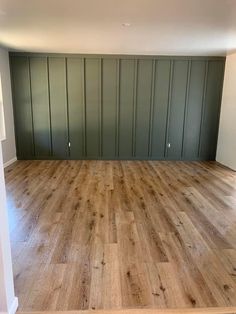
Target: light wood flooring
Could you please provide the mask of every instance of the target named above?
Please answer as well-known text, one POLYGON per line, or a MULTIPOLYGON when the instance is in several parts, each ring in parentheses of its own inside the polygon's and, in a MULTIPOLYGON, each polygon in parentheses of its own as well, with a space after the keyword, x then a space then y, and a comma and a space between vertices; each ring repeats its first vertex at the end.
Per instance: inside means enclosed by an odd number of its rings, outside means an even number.
POLYGON ((109 310, 105 309, 103 310, 92 310, 70 311, 51 311, 23 312, 18 312, 18 314, 236 314, 236 307, 214 308, 210 307, 212 308, 191 308, 185 309, 187 308, 175 309, 160 308, 156 309, 131 309, 109 310))
POLYGON ((111 309, 181 308, 222 307, 236 306, 236 173, 215 163, 204 162, 84 161, 19 161, 6 169, 6 179, 15 285, 21 311, 111 309))

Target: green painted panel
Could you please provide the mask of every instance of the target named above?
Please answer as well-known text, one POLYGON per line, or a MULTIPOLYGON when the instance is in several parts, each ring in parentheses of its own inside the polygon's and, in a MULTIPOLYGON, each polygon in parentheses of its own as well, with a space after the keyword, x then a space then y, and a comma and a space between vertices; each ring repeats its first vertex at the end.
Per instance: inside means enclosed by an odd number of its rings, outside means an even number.
POLYGON ((84 64, 82 58, 67 58, 67 75, 68 97, 68 104, 69 126, 70 152, 71 159, 81 158, 85 156, 84 147, 84 96, 83 92, 84 80, 84 64))
POLYGON ((35 156, 40 157, 46 156, 50 156, 51 152, 51 141, 50 118, 49 98, 48 87, 48 80, 47 61, 47 57, 31 57, 30 60, 31 89, 32 93, 32 100, 33 120, 34 136, 35 152, 35 156))
POLYGON ((169 111, 170 113, 169 117, 168 134, 168 140, 167 145, 170 144, 170 147, 167 146, 167 159, 181 159, 182 149, 183 134, 184 122, 185 102, 187 82, 188 66, 188 61, 184 61, 174 61, 173 70, 173 74, 171 95, 171 99, 169 111))
POLYGON ((128 158, 132 157, 133 151, 133 117, 134 99, 135 65, 135 60, 121 59, 120 62, 120 96, 119 119, 119 158, 128 158))
POLYGON ((31 99, 30 85, 29 66, 29 61, 27 57, 11 57, 12 83, 12 87, 14 108, 15 130, 17 146, 17 156, 21 158, 30 159, 34 155, 33 134, 32 122, 31 99))
POLYGON ((136 121, 135 125, 136 129, 135 136, 135 156, 140 157, 148 157, 149 151, 149 142, 150 120, 150 108, 151 104, 152 82, 152 64, 153 64, 152 60, 138 60, 137 82, 137 86, 136 107, 136 121))
POLYGON ((116 155, 116 127, 117 127, 116 123, 117 115, 116 116, 117 108, 117 69, 118 61, 114 59, 103 59, 102 76, 102 127, 102 156, 108 158, 114 158, 116 155))
POLYGON ((200 136, 201 120, 203 99, 204 89, 204 85, 206 62, 204 61, 192 61, 191 64, 188 98, 186 114, 185 130, 184 135, 184 142, 183 155, 184 159, 188 159, 193 160, 198 158, 199 146, 200 136))
POLYGON ((66 85, 66 71, 65 58, 61 57, 50 57, 48 61, 49 63, 49 76, 50 96, 51 116, 52 138, 52 144, 53 156, 59 158, 66 158, 69 156, 68 143, 68 136, 67 113, 67 108, 66 85))
POLYGON ((101 80, 101 71, 100 66, 101 62, 100 59, 95 58, 93 59, 86 59, 85 64, 85 88, 86 110, 86 147, 87 157, 92 158, 98 158, 100 155, 100 130, 101 110, 100 106, 101 98, 101 92, 100 88, 101 80))
POLYGON ((168 100, 169 88, 170 74, 170 70, 171 64, 170 60, 157 60, 155 67, 155 77, 154 94, 153 115, 152 124, 153 122, 152 129, 152 139, 151 154, 152 158, 164 159, 165 153, 166 129, 167 118, 168 100))
POLYGON ((214 160, 216 153, 216 148, 218 133, 219 115, 221 99, 222 82, 223 78, 224 62, 220 61, 209 61, 208 66, 208 70, 206 92, 203 117, 203 121, 201 133, 201 138, 200 157, 206 160, 214 160))

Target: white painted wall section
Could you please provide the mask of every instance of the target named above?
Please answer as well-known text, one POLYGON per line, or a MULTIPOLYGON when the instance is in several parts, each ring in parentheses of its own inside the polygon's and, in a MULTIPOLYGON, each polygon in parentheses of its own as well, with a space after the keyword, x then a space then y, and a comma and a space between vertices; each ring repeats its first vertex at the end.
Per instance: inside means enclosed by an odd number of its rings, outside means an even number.
POLYGON ((226 62, 224 82, 222 100, 221 111, 218 140, 217 153, 216 160, 222 164, 236 171, 236 53, 231 55, 227 56, 226 62))

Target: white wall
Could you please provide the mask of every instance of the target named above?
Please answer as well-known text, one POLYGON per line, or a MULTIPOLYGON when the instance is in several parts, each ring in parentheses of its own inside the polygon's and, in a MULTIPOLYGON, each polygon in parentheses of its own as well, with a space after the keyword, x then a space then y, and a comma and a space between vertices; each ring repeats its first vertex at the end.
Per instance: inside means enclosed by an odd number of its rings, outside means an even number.
MULTIPOLYGON (((9 61, 8 51, 0 47, 0 72, 2 88, 2 98, 4 110, 5 119, 6 139, 2 143, 3 161, 5 165, 12 162, 12 161, 16 160, 16 151, 15 140, 14 129, 13 110, 12 101, 10 76, 9 61)), ((1 98, 0 101, 1 103, 1 98)))
POLYGON ((236 171, 236 53, 231 55, 227 56, 226 61, 225 73, 223 90, 221 111, 219 131, 218 141, 217 152, 216 160, 226 166, 236 171))

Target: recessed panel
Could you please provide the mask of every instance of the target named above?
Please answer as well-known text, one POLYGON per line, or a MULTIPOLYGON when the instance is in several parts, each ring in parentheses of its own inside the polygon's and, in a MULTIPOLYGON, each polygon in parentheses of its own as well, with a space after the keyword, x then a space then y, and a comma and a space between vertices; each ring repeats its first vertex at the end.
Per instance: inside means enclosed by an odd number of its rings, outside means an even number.
POLYGON ((150 124, 150 117, 152 85, 152 70, 153 60, 144 60, 140 59, 142 60, 138 60, 137 79, 136 102, 136 108, 135 131, 135 156, 142 158, 147 158, 149 154, 149 146, 150 124))
POLYGON ((49 57, 49 76, 50 96, 51 116, 52 138, 52 153, 55 158, 69 158, 69 150, 68 127, 67 107, 66 84, 66 69, 65 58, 59 57, 49 57))
POLYGON ((34 138, 35 150, 35 157, 46 157, 51 155, 51 138, 50 115, 49 99, 48 82, 47 57, 31 57, 30 60, 31 87, 32 95, 33 124, 34 133, 33 131, 34 138))
POLYGON ((22 57, 11 57, 12 77, 12 85, 13 95, 14 111, 15 127, 17 150, 17 154, 18 158, 26 159, 34 157, 33 131, 32 109, 31 104, 31 97, 29 67, 29 61, 28 57, 22 57))
POLYGON ((88 158, 99 158, 101 155, 101 130, 100 126, 101 118, 101 88, 100 84, 101 80, 101 63, 100 59, 92 58, 87 58, 85 61, 85 89, 86 111, 86 152, 88 158))
POLYGON ((116 134, 117 128, 117 97, 118 79, 117 75, 118 69, 118 60, 114 59, 103 59, 102 76, 102 156, 105 158, 115 158, 116 154, 117 140, 116 134))
POLYGON ((171 64, 170 60, 157 60, 155 67, 155 74, 154 97, 153 111, 152 124, 152 129, 151 154, 152 158, 160 159, 164 159, 165 155, 166 126, 167 120, 168 99, 169 91, 170 69, 171 64))
POLYGON ((175 60, 173 67, 173 73, 171 93, 171 98, 169 112, 168 138, 166 150, 166 156, 168 159, 172 159, 176 160, 181 159, 182 155, 183 131, 184 131, 184 121, 185 107, 187 87, 188 62, 188 61, 183 60, 175 60))
POLYGON ((134 94, 135 72, 135 61, 131 59, 131 60, 122 59, 120 62, 120 84, 119 107, 119 158, 131 158, 133 155, 133 130, 134 108, 134 94))
POLYGON ((67 58, 67 75, 68 97, 68 104, 69 126, 70 154, 70 159, 79 159, 85 156, 84 145, 84 109, 84 96, 83 92, 84 82, 84 66, 82 58, 67 58))

